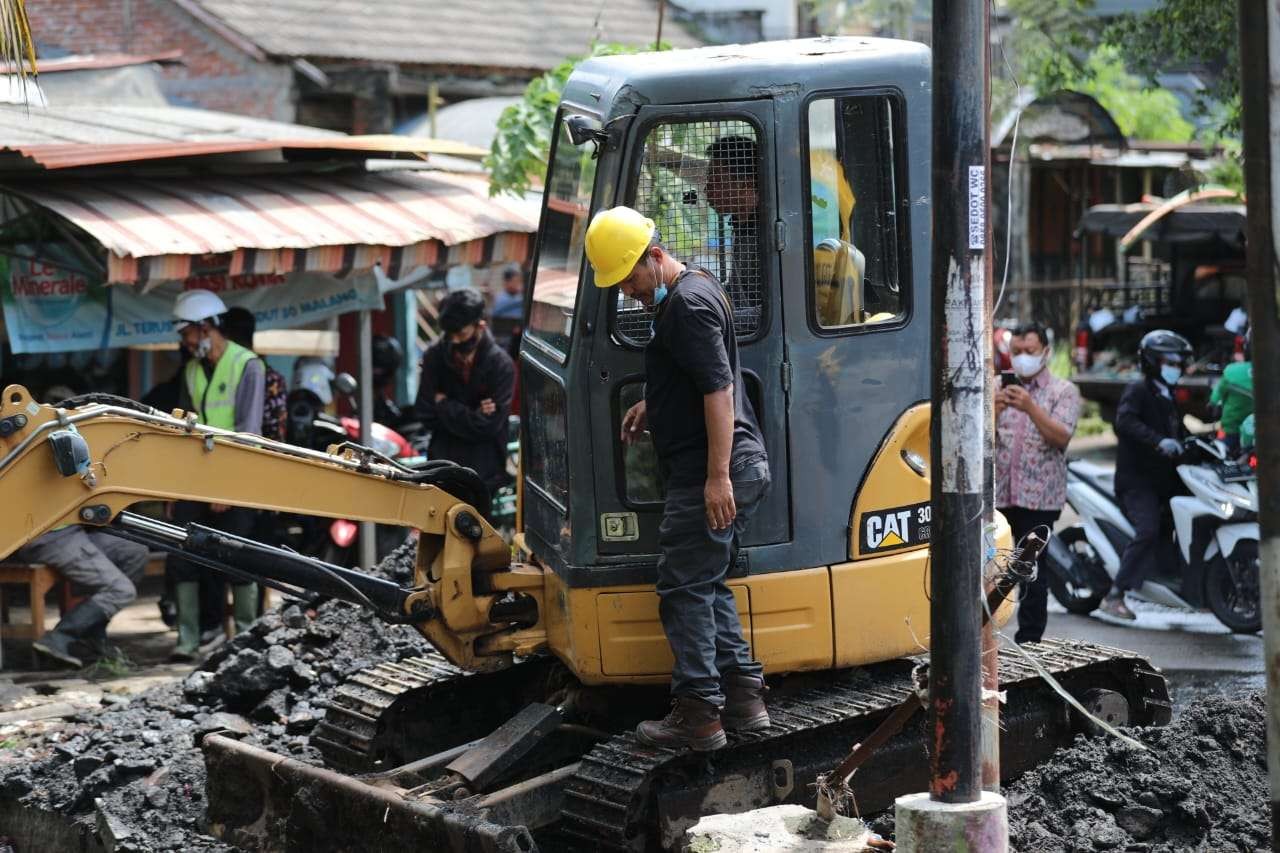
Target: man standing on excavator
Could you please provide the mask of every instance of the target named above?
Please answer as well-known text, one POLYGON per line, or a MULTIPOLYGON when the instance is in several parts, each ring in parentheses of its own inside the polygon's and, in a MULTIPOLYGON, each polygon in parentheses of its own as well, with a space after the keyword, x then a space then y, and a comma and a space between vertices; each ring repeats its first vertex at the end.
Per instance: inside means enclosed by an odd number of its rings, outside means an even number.
POLYGON ((655 310, 653 335, 645 350, 646 398, 631 408, 622 419, 621 438, 625 444, 638 439, 646 427, 651 431, 666 489, 666 504, 659 532, 661 551, 657 572, 660 617, 674 656, 672 679, 673 708, 664 720, 641 722, 636 734, 645 742, 659 746, 714 750, 726 745, 725 730, 755 730, 769 727, 762 665, 753 659, 743 635, 734 596, 724 580, 737 555, 739 537, 770 486, 769 464, 756 416, 743 390, 732 312, 722 285, 709 271, 679 262, 661 246, 655 223, 629 207, 618 207, 596 214, 586 233, 585 246, 597 287, 619 286, 623 294, 655 310))

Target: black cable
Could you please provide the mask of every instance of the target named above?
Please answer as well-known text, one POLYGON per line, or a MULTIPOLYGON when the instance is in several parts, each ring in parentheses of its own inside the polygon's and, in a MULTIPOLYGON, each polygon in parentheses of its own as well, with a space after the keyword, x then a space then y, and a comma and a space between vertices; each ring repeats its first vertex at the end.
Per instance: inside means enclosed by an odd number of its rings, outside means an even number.
POLYGON ((162 414, 150 406, 126 397, 98 392, 92 392, 81 395, 73 396, 54 404, 55 408, 75 410, 84 406, 97 404, 115 406, 129 409, 146 414, 162 414))

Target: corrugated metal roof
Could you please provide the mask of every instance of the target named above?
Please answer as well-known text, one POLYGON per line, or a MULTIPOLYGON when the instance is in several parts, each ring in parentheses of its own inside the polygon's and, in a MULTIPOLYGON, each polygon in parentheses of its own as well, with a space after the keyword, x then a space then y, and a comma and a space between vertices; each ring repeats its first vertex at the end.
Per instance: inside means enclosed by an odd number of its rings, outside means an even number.
MULTIPOLYGON (((107 53, 76 55, 38 60, 37 69, 39 74, 51 74, 60 72, 104 69, 152 63, 171 64, 180 63, 183 55, 181 49, 143 54, 107 53)), ((12 73, 16 67, 10 63, 0 63, 0 73, 12 73)))
POLYGON ((235 114, 192 108, 164 106, 104 106, 76 105, 39 108, 20 105, 0 105, 0 144, 11 149, 21 145, 42 145, 80 143, 98 145, 193 141, 258 139, 341 138, 341 133, 282 122, 269 121, 235 114))
POLYGON ((17 153, 48 169, 55 169, 166 158, 285 149, 309 149, 395 153, 435 153, 478 158, 488 152, 461 143, 389 135, 355 136, 304 126, 205 110, 176 107, 109 107, 81 105, 43 108, 0 104, 0 150, 17 153))
MULTIPOLYGON (((222 21, 268 53, 288 57, 342 58, 416 64, 548 70, 570 56, 586 54, 592 42, 618 42, 635 45, 652 44, 657 32, 658 0, 609 0, 604 4, 577 0, 470 0, 460 3, 443 3, 436 0, 279 0, 185 0, 222 21)), ((672 9, 668 7, 662 38, 676 47, 692 47, 703 43, 673 19, 672 9)))
POLYGON ((144 283, 185 278, 209 262, 208 256, 224 255, 229 275, 286 273, 300 270, 338 272, 368 269, 378 262, 391 278, 412 267, 525 260, 529 235, 537 229, 537 204, 510 197, 489 198, 484 179, 439 173, 404 172, 379 174, 272 176, 155 180, 45 181, 34 187, 10 187, 8 191, 53 212, 84 230, 107 249, 109 283, 144 283))

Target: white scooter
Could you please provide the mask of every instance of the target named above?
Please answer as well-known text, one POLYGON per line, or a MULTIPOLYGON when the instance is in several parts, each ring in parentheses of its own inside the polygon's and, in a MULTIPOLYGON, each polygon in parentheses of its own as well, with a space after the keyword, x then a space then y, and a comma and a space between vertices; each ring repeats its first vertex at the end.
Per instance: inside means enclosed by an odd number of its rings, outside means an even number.
MULTIPOLYGON (((1174 566, 1164 559, 1160 576, 1147 579, 1140 589, 1130 592, 1137 598, 1168 606, 1193 609, 1207 608, 1234 633, 1256 633, 1261 627, 1256 474, 1248 463, 1231 462, 1220 444, 1200 438, 1187 439, 1177 472, 1191 494, 1170 499, 1179 558, 1174 566)), ((1042 560, 1053 596, 1071 613, 1088 614, 1098 607, 1120 569, 1120 556, 1135 532, 1116 501, 1113 470, 1085 461, 1068 462, 1067 502, 1082 520, 1052 536, 1042 560)))

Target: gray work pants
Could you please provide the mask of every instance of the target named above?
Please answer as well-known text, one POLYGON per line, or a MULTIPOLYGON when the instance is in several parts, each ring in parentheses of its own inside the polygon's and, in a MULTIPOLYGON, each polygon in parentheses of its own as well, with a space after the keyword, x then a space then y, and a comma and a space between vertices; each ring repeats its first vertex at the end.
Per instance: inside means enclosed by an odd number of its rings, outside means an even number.
POLYGON ((660 617, 674 656, 671 691, 674 696, 694 697, 723 708, 724 696, 720 687, 720 677, 732 671, 761 676, 764 668, 754 660, 743 636, 734 597, 724 580, 736 555, 738 538, 771 485, 767 459, 760 457, 750 460, 731 473, 737 514, 733 526, 722 531, 711 530, 707 521, 703 485, 668 489, 663 519, 658 532, 662 552, 658 564, 656 589, 660 599, 660 617))
POLYGON ((22 562, 47 564, 55 569, 76 588, 87 590, 91 600, 110 618, 136 599, 136 584, 143 575, 149 552, 146 546, 116 537, 98 530, 73 525, 44 534, 17 551, 15 557, 22 562))

